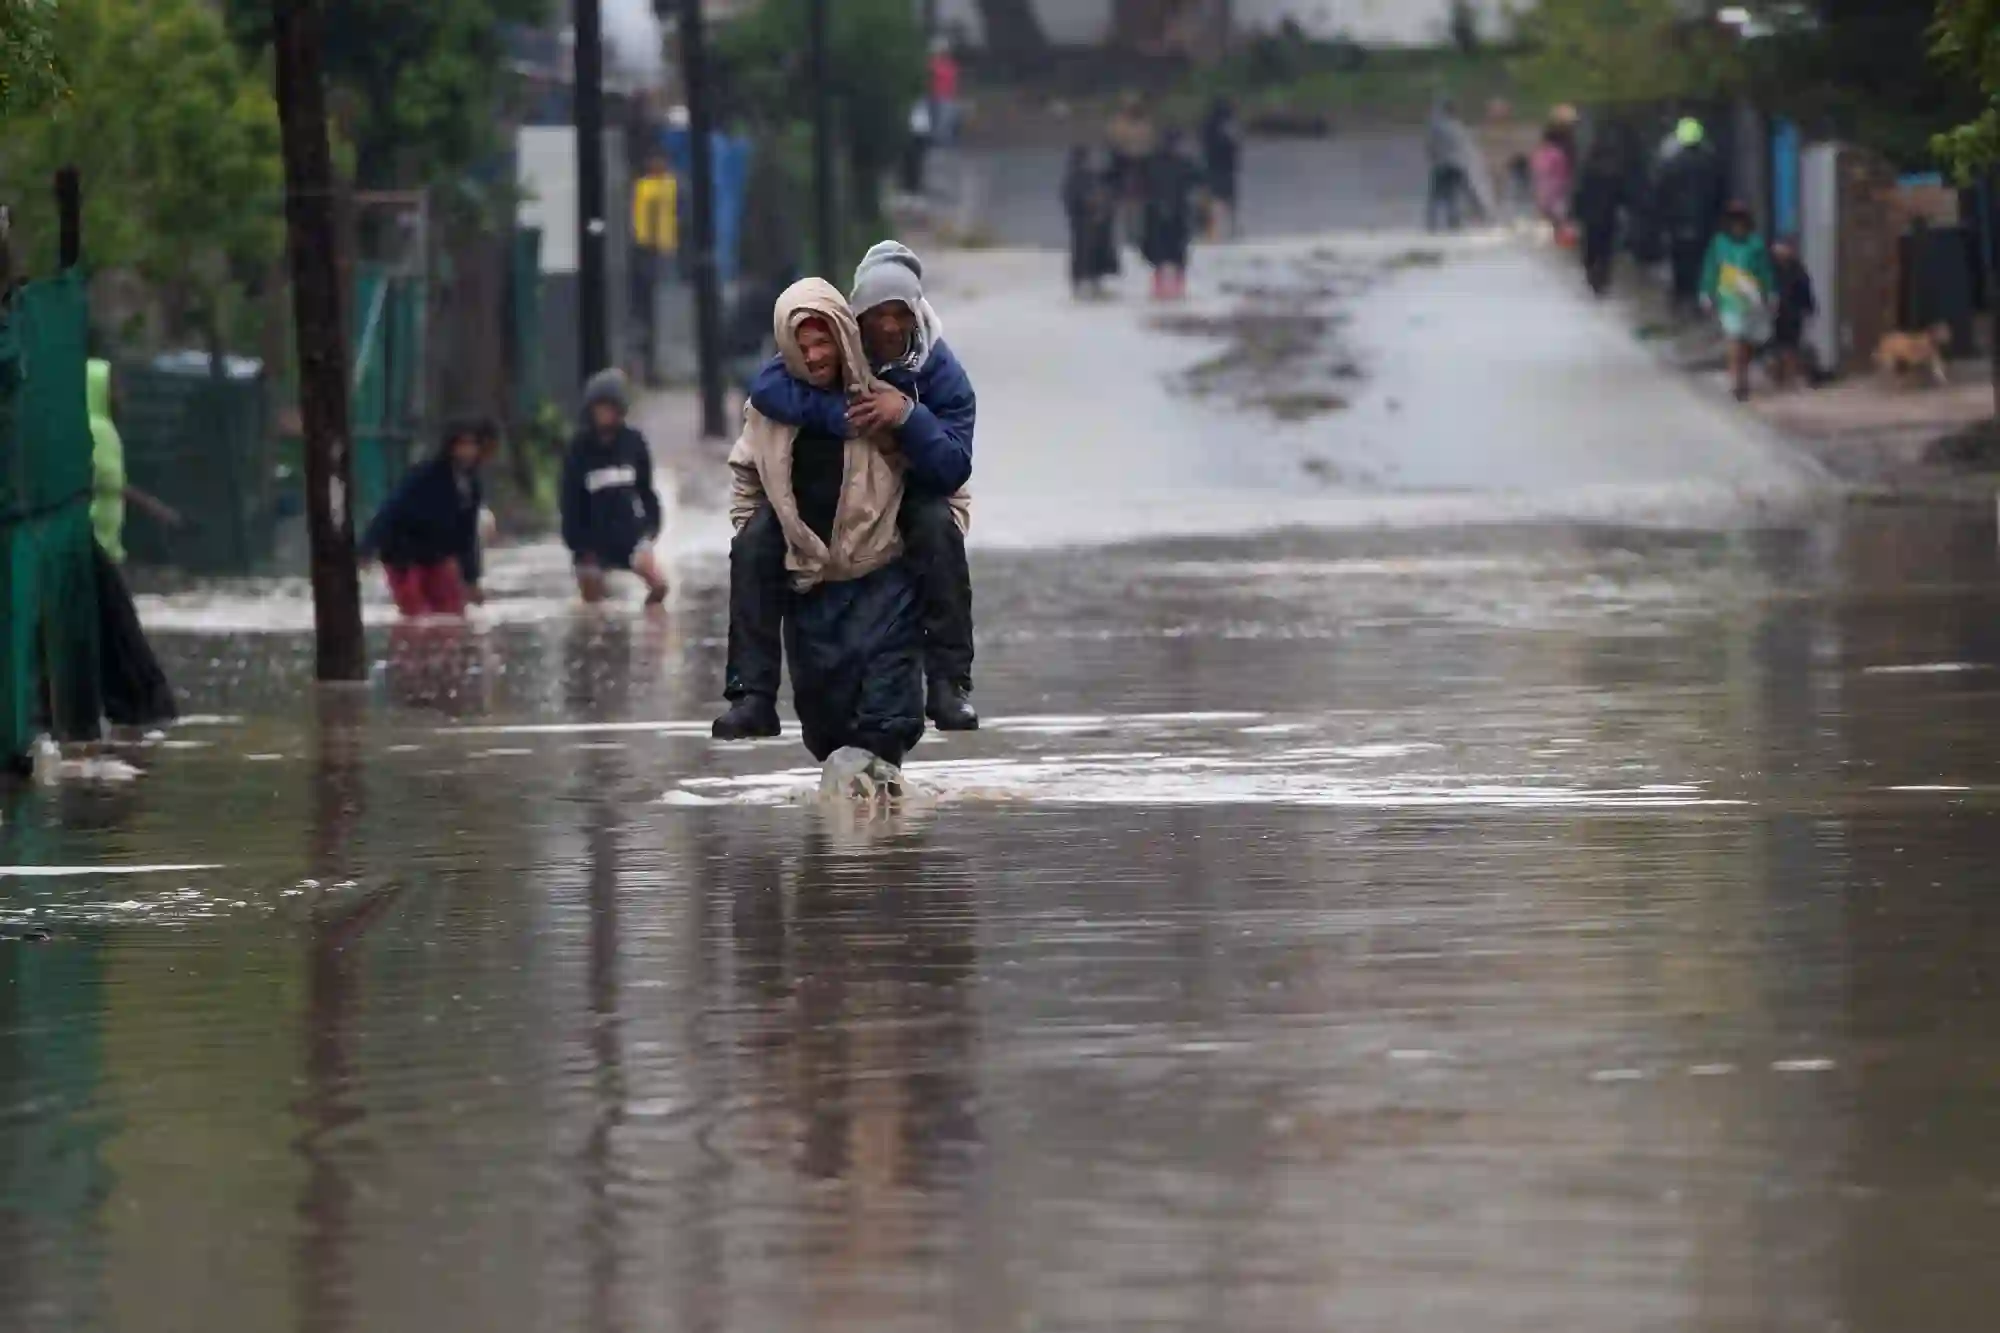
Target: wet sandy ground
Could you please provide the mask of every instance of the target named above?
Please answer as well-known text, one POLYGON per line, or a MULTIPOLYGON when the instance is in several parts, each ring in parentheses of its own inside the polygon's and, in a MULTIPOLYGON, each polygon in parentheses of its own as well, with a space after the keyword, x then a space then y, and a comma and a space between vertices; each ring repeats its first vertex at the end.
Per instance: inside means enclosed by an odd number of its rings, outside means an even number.
POLYGON ((10 1329, 1307 1329, 1901 1330, 1979 1326, 2000 1219, 1991 861, 1997 812, 1995 532, 1983 515, 1870 509, 1797 528, 1686 536, 1581 527, 1270 537, 984 559, 986 735, 926 743, 912 772, 939 804, 891 828, 843 829, 792 798, 793 743, 722 753, 698 735, 718 666, 719 590, 706 581, 668 622, 613 617, 395 636, 375 688, 307 703, 302 640, 165 639, 199 718, 149 754, 153 775, 131 789, 16 798, 3 831, 7 865, 171 867, 6 882, 9 922, 51 929, 50 943, 0 945, 0 1110, 8 1125, 0 1226, 10 1329))
POLYGON ((575 611, 548 548, 499 556, 488 627, 379 629, 370 687, 315 693, 287 590, 148 604, 194 718, 142 752, 139 784, 11 796, 0 849, 0 1328, 30 1330, 550 1330, 1466 1330, 1880 1333, 1983 1327, 2000 1229, 2000 1020, 1990 868, 2000 807, 2000 628, 1992 511, 1811 501, 1762 441, 1562 314, 1522 268, 1499 262, 1386 289, 1354 326, 1378 376, 1319 434, 1167 398, 1160 382, 1204 353, 1120 330, 1118 310, 1051 318, 1014 283, 956 290, 950 309, 990 398, 978 580, 984 734, 924 742, 910 771, 927 798, 899 822, 859 828, 818 811, 795 739, 728 751, 706 741, 722 657, 721 562, 688 555, 670 616, 575 611), (1394 446, 1403 474, 1307 487, 1304 456, 1394 446), (1608 399, 1565 392, 1564 360, 1622 379, 1608 399), (1094 506, 1062 493, 1064 429, 1079 475, 1107 480, 1094 506), (1385 400, 1427 381, 1453 393, 1400 415, 1385 400), (1485 319, 1473 283, 1497 282, 1509 317, 1485 319))

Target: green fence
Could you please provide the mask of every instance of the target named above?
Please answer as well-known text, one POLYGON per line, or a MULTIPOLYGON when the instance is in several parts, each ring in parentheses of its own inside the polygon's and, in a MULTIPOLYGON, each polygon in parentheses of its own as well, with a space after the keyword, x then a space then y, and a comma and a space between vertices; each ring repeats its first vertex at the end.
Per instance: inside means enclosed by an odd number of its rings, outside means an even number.
POLYGON ((200 574, 241 574, 260 568, 273 554, 277 517, 276 457, 268 426, 262 377, 225 377, 203 368, 175 369, 138 365, 119 367, 117 421, 125 444, 129 484, 157 497, 183 515, 183 525, 171 531, 137 510, 127 518, 126 540, 130 560, 138 564, 169 566, 200 574))
MULTIPOLYGON (((206 368, 206 357, 176 359, 118 366, 116 416, 125 444, 131 484, 164 500, 188 521, 171 532, 136 509, 127 522, 127 546, 134 563, 215 575, 246 574, 268 570, 277 554, 281 526, 304 515, 303 443, 294 432, 276 436, 268 407, 273 392, 269 378, 230 371, 220 377, 206 368)), ((358 535, 427 445, 430 408, 422 399, 427 362, 426 279, 380 265, 358 264, 349 312, 353 515, 358 535)), ((510 256, 508 323, 512 408, 518 421, 532 420, 541 402, 542 281, 539 271, 540 233, 527 229, 516 233, 510 256)))
POLYGON ((20 758, 45 726, 63 740, 96 738, 102 716, 95 581, 89 513, 92 441, 87 417, 85 387, 89 316, 86 281, 75 271, 21 288, 0 315, 0 544, 0 730, 0 757, 20 758))
POLYGON ((425 292, 420 280, 364 264, 357 270, 352 343, 352 413, 354 517, 358 533, 371 519, 409 467, 419 428, 425 292))

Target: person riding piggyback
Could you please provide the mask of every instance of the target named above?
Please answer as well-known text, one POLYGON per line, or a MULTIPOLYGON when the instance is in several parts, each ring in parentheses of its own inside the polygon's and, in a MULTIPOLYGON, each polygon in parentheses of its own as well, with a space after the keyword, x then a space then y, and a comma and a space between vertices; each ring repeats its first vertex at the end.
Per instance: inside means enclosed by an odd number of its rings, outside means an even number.
MULTIPOLYGON (((784 639, 805 746, 819 761, 848 746, 864 750, 891 764, 900 764, 925 731, 924 645, 919 581, 905 558, 899 523, 908 466, 891 428, 880 427, 849 438, 821 426, 778 423, 752 406, 746 408, 744 431, 730 455, 733 521, 739 531, 768 506, 784 536, 787 580, 784 639)), ((858 323, 842 293, 820 279, 806 279, 781 294, 774 312, 774 332, 787 373, 805 385, 862 397, 882 391, 864 351, 858 323)))

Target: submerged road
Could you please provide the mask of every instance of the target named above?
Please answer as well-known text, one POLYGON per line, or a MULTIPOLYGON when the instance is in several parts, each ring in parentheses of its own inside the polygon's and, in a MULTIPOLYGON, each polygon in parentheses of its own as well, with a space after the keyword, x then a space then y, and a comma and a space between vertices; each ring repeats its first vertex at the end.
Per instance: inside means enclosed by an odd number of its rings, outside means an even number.
POLYGON ((314 694, 288 588, 226 588, 146 603, 195 718, 147 751, 135 786, 15 797, 0 828, 6 922, 51 930, 49 943, 0 943, 1 1275, 8 1329, 415 1330, 1601 1330, 1613 1333, 1882 1333, 1983 1327, 2000 1224, 2000 1006, 1990 868, 2000 840, 2000 610, 1991 512, 1842 504, 1779 443, 1653 364, 1536 256, 1469 242, 1445 254, 1391 238, 1205 256, 1196 305, 1165 329, 1132 300, 1073 309, 1054 258, 1001 252, 939 263, 938 302, 984 396, 977 560, 984 734, 925 741, 911 770, 927 800, 900 822, 860 829, 816 810, 796 739, 731 751, 708 743, 723 633, 719 518, 683 515, 679 604, 664 619, 571 610, 548 547, 502 553, 484 627, 383 630, 370 689, 314 694))

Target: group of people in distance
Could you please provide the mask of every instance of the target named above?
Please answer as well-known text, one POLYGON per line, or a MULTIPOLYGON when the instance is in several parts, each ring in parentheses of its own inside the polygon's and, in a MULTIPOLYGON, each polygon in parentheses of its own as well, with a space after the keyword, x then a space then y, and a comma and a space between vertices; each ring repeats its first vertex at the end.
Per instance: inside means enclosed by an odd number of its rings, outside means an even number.
POLYGON ((1156 127, 1141 98, 1126 97, 1106 128, 1106 146, 1100 153, 1080 144, 1071 150, 1062 184, 1062 200, 1069 226, 1072 289, 1079 297, 1103 296, 1105 282, 1122 271, 1122 243, 1130 238, 1153 271, 1153 298, 1172 301, 1185 295, 1191 245, 1205 211, 1211 237, 1235 234, 1243 136, 1233 102, 1218 98, 1202 122, 1197 162, 1179 129, 1156 127))
MULTIPOLYGON (((795 283, 777 299, 772 326, 778 352, 752 382, 743 431, 731 453, 730 621, 725 691, 730 707, 713 725, 716 740, 739 741, 780 735, 777 695, 786 658, 805 744, 818 760, 852 747, 898 765, 931 721, 943 730, 976 731, 971 577, 966 552, 977 401, 971 380, 943 338, 943 324, 925 294, 923 261, 900 242, 884 241, 862 259, 849 298, 817 277, 795 283)), ((380 559, 392 597, 404 615, 458 615, 482 600, 483 466, 498 441, 498 429, 471 420, 450 425, 436 456, 412 469, 375 517, 360 546, 364 559, 380 559)), ((654 551, 662 520, 648 443, 630 423, 627 381, 616 371, 596 375, 585 388, 583 423, 567 449, 562 486, 562 532, 583 601, 602 602, 610 575, 627 571, 644 581, 652 606, 665 602, 669 583, 654 551)))

